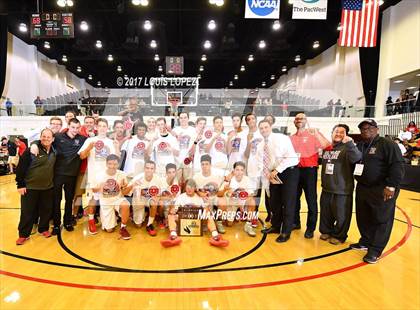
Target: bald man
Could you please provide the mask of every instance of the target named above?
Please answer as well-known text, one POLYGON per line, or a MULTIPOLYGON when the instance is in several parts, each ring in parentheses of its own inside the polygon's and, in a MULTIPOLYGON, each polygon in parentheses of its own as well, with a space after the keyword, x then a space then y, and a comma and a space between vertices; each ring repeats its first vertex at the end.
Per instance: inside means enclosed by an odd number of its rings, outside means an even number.
POLYGON ((325 149, 330 143, 317 129, 311 128, 306 128, 308 124, 306 115, 302 113, 298 113, 295 118, 294 122, 297 132, 290 137, 294 148, 299 158, 299 162, 298 166, 299 170, 299 179, 294 220, 294 229, 300 229, 300 211, 301 205, 300 200, 303 190, 304 192, 308 207, 308 212, 305 235, 304 233, 305 238, 309 239, 313 238, 316 227, 318 210, 317 201, 317 178, 319 149, 325 149))

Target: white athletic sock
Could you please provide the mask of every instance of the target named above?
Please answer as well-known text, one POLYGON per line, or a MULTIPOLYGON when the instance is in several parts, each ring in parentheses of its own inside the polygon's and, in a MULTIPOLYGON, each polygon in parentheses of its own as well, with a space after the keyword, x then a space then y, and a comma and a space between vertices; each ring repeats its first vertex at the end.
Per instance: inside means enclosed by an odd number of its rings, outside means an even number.
POLYGON ((151 225, 152 223, 153 225, 154 217, 149 216, 148 221, 148 222, 147 226, 151 225))
POLYGON ((88 218, 89 220, 93 220, 94 218, 94 214, 88 214, 88 218))
POLYGON ((215 231, 212 231, 211 235, 212 233, 212 237, 217 237, 218 235, 218 234, 217 230, 213 230, 215 231))
POLYGON ((127 227, 126 226, 126 224, 121 223, 121 228, 127 227))

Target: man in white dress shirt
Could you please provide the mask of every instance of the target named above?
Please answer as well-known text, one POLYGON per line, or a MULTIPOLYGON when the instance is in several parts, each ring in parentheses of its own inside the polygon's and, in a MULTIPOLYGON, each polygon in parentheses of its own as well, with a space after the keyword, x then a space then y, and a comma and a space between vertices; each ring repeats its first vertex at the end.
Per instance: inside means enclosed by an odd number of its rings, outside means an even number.
POLYGON ((290 238, 290 234, 292 230, 294 217, 294 211, 296 203, 296 195, 299 176, 297 165, 299 161, 291 142, 290 138, 282 134, 273 134, 271 125, 267 120, 259 121, 258 127, 264 140, 258 145, 256 158, 259 169, 262 173, 262 181, 265 188, 268 186, 270 195, 270 204, 273 213, 271 221, 272 227, 261 230, 264 233, 281 233, 275 242, 285 242, 290 238))

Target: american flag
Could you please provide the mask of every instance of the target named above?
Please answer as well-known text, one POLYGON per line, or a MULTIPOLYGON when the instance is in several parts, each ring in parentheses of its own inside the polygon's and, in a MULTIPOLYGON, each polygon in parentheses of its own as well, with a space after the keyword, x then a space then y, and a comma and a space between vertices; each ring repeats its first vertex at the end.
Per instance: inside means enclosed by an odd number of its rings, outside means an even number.
POLYGON ((375 47, 377 38, 377 30, 379 11, 379 0, 343 0, 343 4, 340 35, 337 43, 341 46, 352 47, 375 47))

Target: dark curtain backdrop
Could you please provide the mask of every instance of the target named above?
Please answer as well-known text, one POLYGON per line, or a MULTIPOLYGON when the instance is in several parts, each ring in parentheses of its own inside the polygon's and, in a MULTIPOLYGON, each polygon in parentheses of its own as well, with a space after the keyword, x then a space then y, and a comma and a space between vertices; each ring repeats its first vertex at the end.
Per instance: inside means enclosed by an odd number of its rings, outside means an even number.
POLYGON ((7 15, 1 15, 0 13, 0 93, 2 96, 4 90, 6 75, 7 52, 7 15))
POLYGON ((375 100, 377 88, 379 65, 380 46, 381 34, 382 16, 381 12, 378 19, 377 42, 376 47, 372 48, 359 48, 359 53, 361 74, 363 86, 364 94, 366 100, 365 117, 374 117, 374 112, 375 100))

